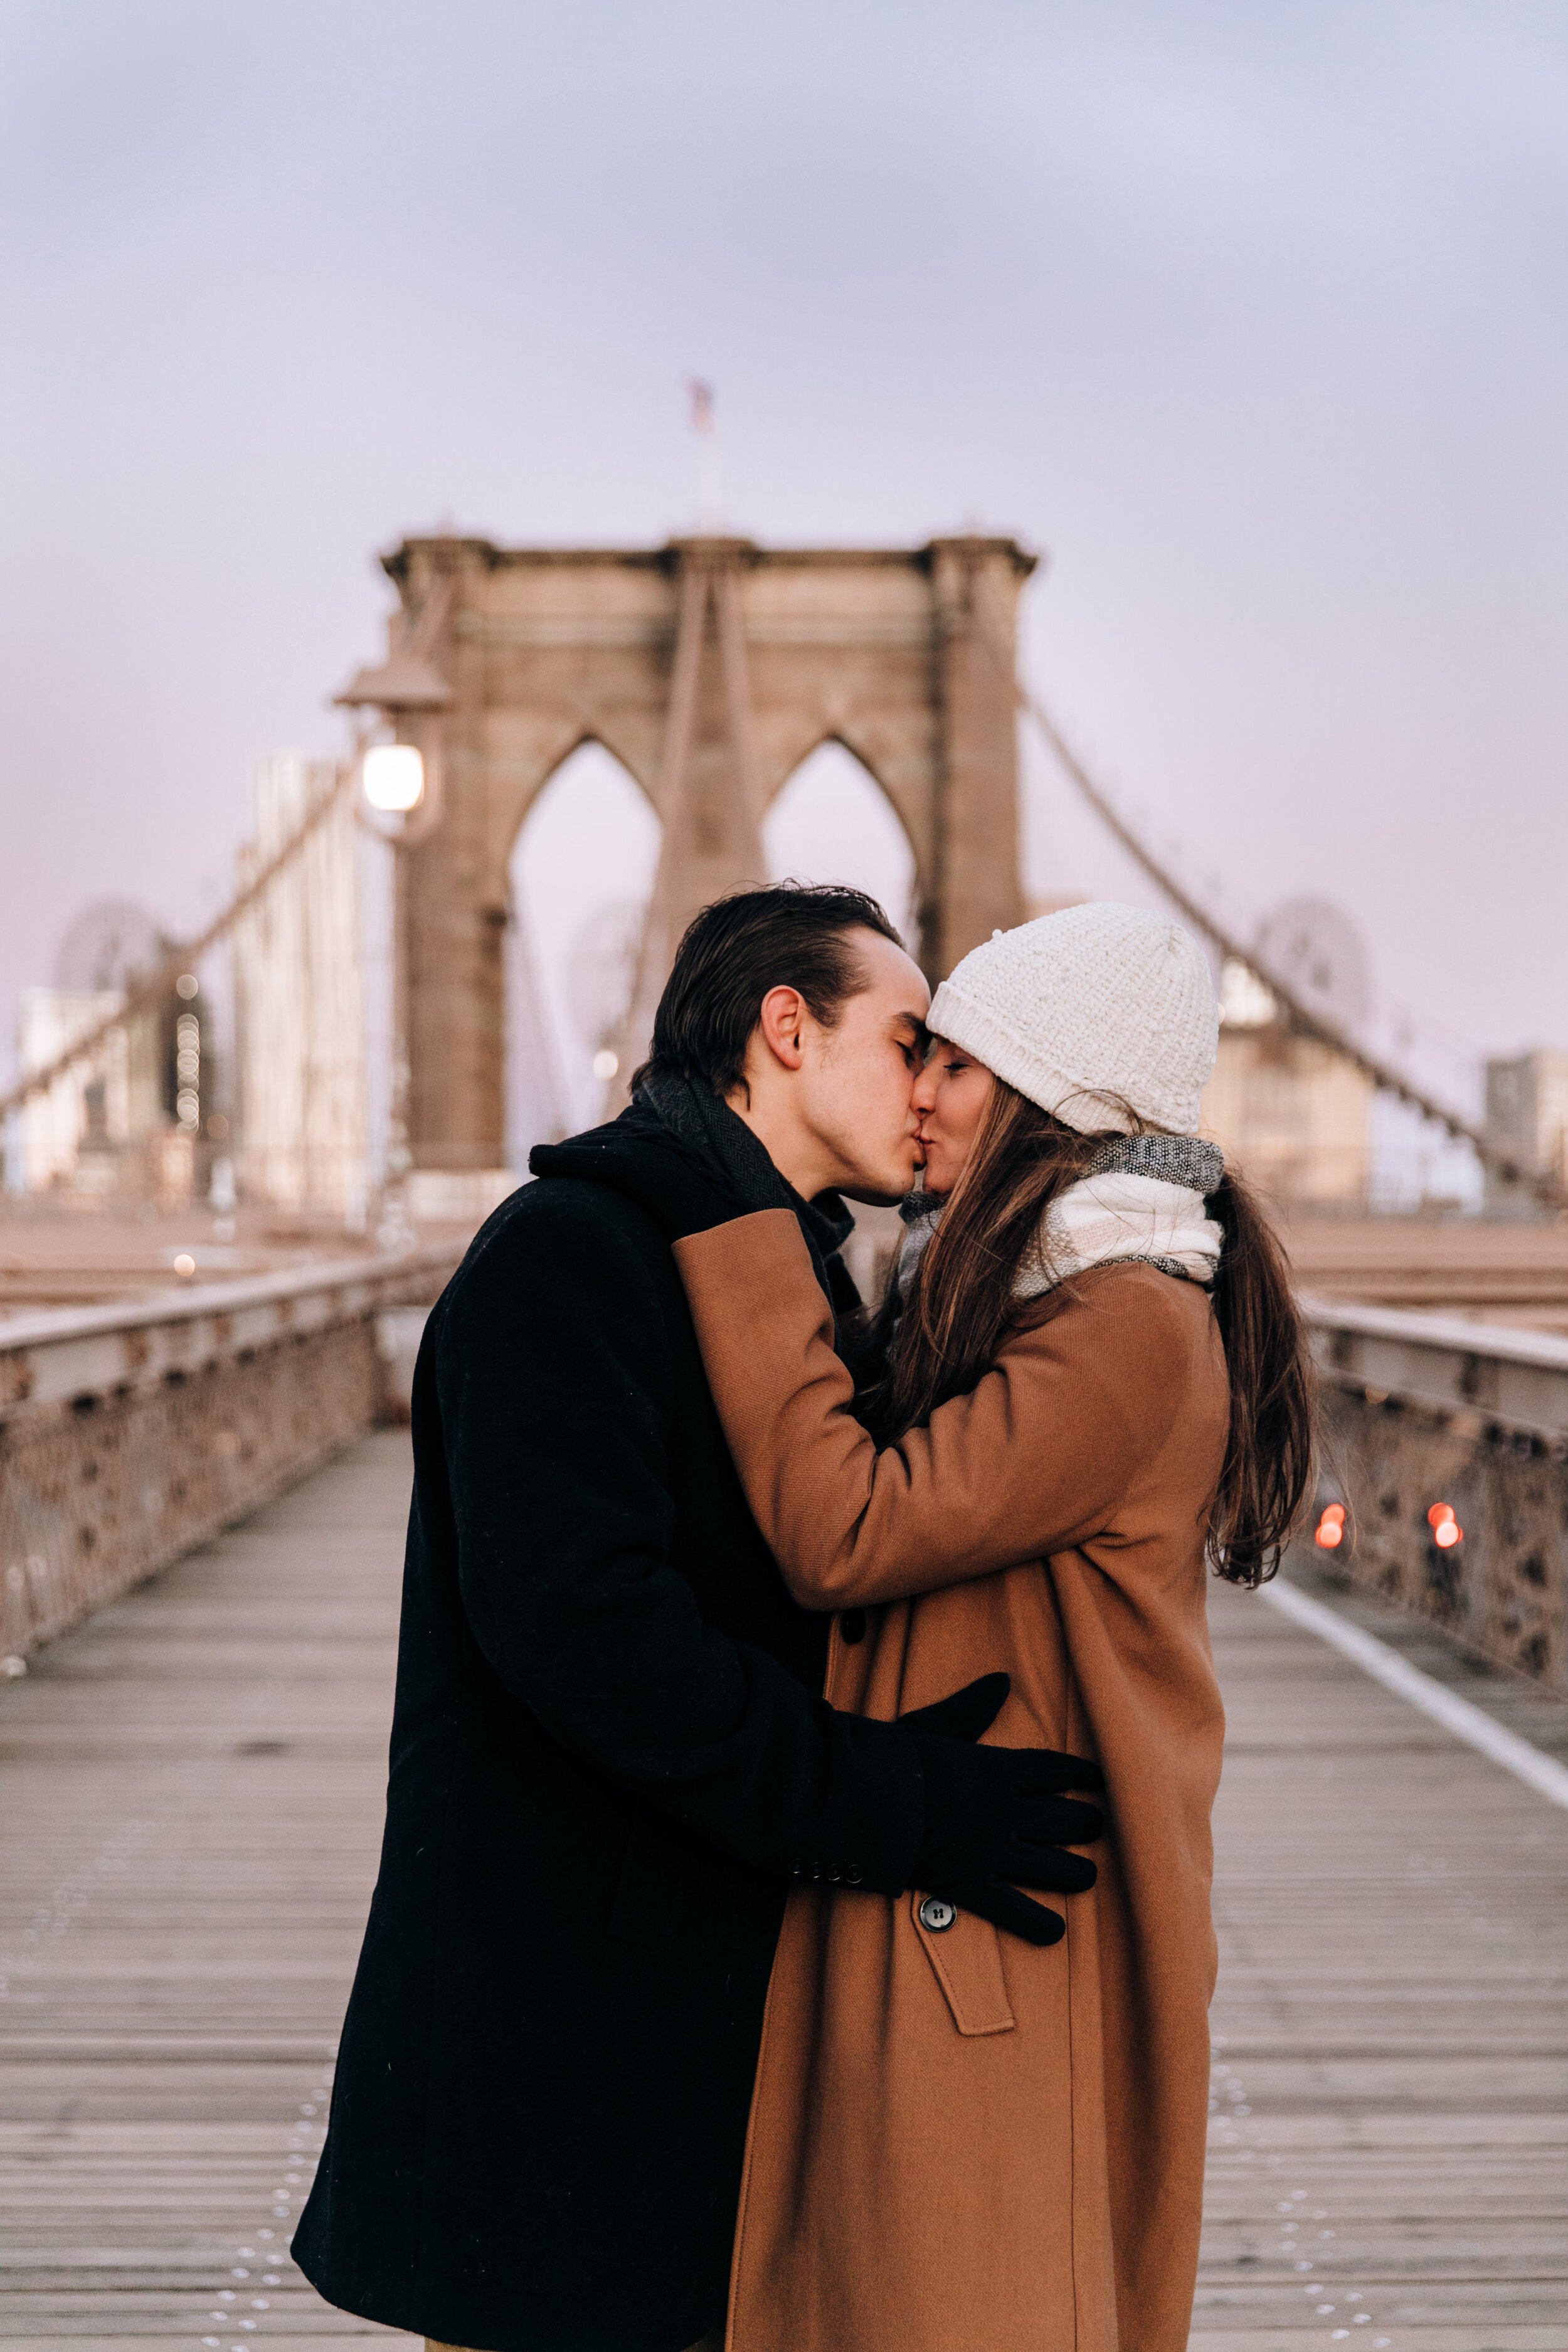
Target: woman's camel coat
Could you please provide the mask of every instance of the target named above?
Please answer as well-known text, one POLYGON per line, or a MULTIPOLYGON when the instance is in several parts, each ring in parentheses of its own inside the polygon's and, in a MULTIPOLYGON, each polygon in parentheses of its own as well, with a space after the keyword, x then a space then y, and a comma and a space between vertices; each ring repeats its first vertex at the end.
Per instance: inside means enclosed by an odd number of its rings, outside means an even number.
POLYGON ((1227 1442, 1228 1398, 1224 1354, 1205 1292, 1140 1264, 1094 1271, 1026 1308, 979 1386, 881 1454, 849 1413, 851 1388, 795 1219, 771 1211, 679 1243, 676 1251, 718 1407, 752 1510, 797 1600, 837 1612, 826 1689, 834 1706, 891 1719, 996 1668, 1011 1674, 1012 1694, 987 1740, 1095 1756, 1106 1772, 1109 1822, 1092 1894, 1047 1899, 1068 1917, 1065 1939, 1037 1949, 965 1913, 938 1934, 918 1921, 919 1901, 805 1886, 792 1896, 773 1967, 731 2278, 730 2352, 1181 2352, 1187 2340, 1200 2221, 1213 1979, 1210 1811, 1219 1775, 1223 1724, 1205 1621, 1205 1523, 1227 1442))

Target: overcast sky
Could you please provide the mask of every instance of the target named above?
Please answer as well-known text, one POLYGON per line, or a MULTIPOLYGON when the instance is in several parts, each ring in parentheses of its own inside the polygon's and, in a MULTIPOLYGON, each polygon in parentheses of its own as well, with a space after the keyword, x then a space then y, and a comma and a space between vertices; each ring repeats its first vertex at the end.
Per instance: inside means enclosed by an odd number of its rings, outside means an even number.
MULTIPOLYGON (((1454 1054, 1568 1040, 1568 7, 1504 0, 972 1, 791 0, 789 6, 531 0, 5 0, 0 9, 5 449, 0 1023, 84 900, 126 891, 181 928, 221 903, 248 819, 250 761, 270 746, 337 747, 327 695, 381 640, 379 549, 444 517, 504 540, 655 541, 692 521, 696 466, 678 383, 694 368, 718 383, 728 510, 761 539, 915 541, 968 520, 1017 531, 1050 559, 1026 596, 1026 666, 1065 723, 1242 929, 1301 890, 1331 894, 1367 931, 1379 992, 1454 1054)), ((1042 761, 1029 760, 1030 879, 1037 889, 1134 895, 1137 886, 1042 761)))

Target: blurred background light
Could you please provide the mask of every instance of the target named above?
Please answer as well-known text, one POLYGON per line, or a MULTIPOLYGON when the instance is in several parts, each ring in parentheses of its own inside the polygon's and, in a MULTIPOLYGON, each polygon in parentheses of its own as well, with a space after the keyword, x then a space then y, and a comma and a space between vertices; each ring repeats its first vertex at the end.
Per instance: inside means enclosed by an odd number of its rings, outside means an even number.
POLYGON ((423 798, 425 784, 424 761, 418 748, 402 744, 371 746, 363 756, 362 779, 365 800, 372 809, 384 814, 405 814, 417 806, 423 798))

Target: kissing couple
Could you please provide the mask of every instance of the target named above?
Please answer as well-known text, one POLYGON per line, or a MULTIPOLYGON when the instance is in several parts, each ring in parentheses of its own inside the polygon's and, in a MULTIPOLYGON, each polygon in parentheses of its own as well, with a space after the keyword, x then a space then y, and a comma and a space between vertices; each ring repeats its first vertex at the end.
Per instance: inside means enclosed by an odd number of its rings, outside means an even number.
POLYGON ((1279 1249, 1238 1176, 1196 1129, 1218 1030, 1206 959, 1170 919, 1114 903, 1079 905, 996 936, 964 957, 934 995, 876 901, 846 887, 742 890, 699 914, 683 939, 625 1113, 531 1160, 534 1178, 490 1216, 428 1319, 413 1389, 414 1465, 384 1843, 317 2177, 292 2251, 333 2304, 444 2347, 524 2352, 1184 2352, 1195 2277, 1207 2106, 1211 1830, 1224 1723, 1205 1618, 1209 1571, 1251 1586, 1269 1572, 1310 1490, 1312 1441, 1304 1341, 1279 1249), (847 1199, 903 1205, 905 1240, 879 1306, 863 1307, 843 1263, 847 1199))

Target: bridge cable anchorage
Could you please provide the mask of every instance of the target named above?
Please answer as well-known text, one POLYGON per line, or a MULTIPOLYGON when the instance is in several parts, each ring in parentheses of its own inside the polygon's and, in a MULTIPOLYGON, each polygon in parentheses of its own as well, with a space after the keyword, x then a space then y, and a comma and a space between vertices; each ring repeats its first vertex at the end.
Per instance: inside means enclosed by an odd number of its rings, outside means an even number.
POLYGON ((0 1096, 0 1121, 87 1058, 112 1033, 164 1002, 179 978, 216 945, 266 892, 353 785, 357 770, 357 757, 341 764, 337 782, 312 807, 293 834, 195 941, 184 944, 150 974, 128 987, 121 1008, 79 1036, 50 1062, 23 1076, 0 1096))
POLYGON ((1012 676, 1017 707, 1034 724, 1049 751, 1127 853, 1194 929, 1209 940, 1224 958, 1240 963, 1268 989, 1285 1011, 1294 1029, 1352 1063, 1382 1092, 1393 1094, 1474 1150, 1482 1168, 1506 1183, 1524 1186, 1543 1207, 1568 1213, 1568 1191, 1547 1171, 1531 1172, 1493 1145, 1482 1129, 1429 1094, 1411 1076, 1364 1050, 1348 1033, 1310 1008, 1251 949, 1247 948, 1160 862, 1085 766, 1038 698, 1016 674, 1015 664, 989 625, 983 619, 978 634, 999 664, 1012 676))

